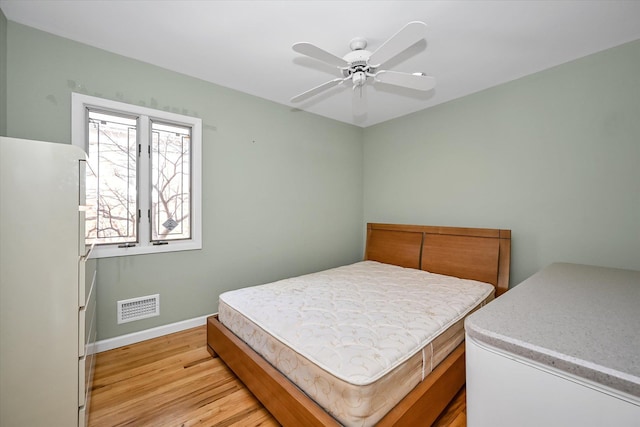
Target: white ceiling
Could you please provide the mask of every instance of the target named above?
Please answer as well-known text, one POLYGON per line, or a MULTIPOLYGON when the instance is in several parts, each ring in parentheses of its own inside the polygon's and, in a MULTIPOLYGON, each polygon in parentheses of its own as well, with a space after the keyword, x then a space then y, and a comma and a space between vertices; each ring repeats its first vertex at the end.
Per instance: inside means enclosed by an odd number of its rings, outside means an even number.
POLYGON ((58 35, 296 108, 364 127, 420 110, 630 41, 640 39, 640 1, 267 1, 162 1, 124 0, 116 1, 0 0, 0 7, 8 19, 58 35), (340 57, 349 51, 349 41, 356 36, 365 37, 372 51, 407 23, 416 19, 428 24, 426 39, 387 63, 384 68, 407 72, 423 72, 438 79, 436 89, 427 93, 398 89, 382 84, 368 85, 367 90, 367 113, 357 116, 353 114, 350 87, 340 86, 298 105, 288 102, 291 97, 341 75, 337 69, 294 52, 291 47, 294 42, 308 41, 340 57))

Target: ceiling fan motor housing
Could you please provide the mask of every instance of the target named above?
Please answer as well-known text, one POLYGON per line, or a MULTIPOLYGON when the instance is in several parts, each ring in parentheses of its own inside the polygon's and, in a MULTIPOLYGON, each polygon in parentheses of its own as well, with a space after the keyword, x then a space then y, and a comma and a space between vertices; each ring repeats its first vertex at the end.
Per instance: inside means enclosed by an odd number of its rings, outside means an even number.
POLYGON ((375 69, 371 68, 368 63, 368 60, 372 52, 362 49, 357 49, 359 50, 354 50, 346 54, 343 59, 350 65, 342 70, 344 76, 347 77, 354 75, 356 73, 363 73, 365 78, 367 73, 374 73, 375 69))

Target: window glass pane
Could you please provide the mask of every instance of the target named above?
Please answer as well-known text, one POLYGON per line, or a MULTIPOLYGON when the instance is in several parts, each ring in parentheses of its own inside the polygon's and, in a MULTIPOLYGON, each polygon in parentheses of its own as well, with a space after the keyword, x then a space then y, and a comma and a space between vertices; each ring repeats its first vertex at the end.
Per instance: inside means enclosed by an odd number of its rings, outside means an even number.
POLYGON ((162 241, 186 239, 191 239, 191 128, 188 127, 153 121, 151 128, 151 182, 152 186, 151 205, 151 219, 152 241, 162 241))
POLYGON ((135 117, 129 117, 96 111, 89 111, 88 135, 89 141, 89 153, 87 173, 87 204, 90 206, 86 214, 86 237, 100 244, 133 243, 137 241, 137 221, 136 168, 137 146, 136 129, 137 121, 135 117))

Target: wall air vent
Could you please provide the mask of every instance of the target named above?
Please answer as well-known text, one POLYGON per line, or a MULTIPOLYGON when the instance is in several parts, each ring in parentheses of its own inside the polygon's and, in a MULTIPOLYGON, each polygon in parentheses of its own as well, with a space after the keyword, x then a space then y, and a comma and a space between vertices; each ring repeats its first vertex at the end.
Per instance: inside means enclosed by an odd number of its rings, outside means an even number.
POLYGON ((125 300, 117 301, 117 323, 119 324, 156 316, 159 316, 160 312, 159 301, 159 294, 125 300))

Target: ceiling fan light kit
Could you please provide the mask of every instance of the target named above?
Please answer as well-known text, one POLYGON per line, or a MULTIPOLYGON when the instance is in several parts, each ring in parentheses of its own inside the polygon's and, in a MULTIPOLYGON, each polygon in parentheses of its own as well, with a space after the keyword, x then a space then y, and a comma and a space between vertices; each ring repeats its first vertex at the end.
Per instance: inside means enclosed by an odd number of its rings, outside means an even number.
POLYGON ((378 69, 384 64, 424 38, 426 27, 425 23, 418 21, 414 21, 407 24, 387 40, 373 52, 366 50, 367 44, 366 39, 359 37, 352 39, 349 44, 351 51, 341 58, 310 43, 306 42, 295 43, 292 47, 294 51, 334 66, 341 71, 343 78, 337 78, 322 84, 291 98, 291 102, 299 102, 310 98, 334 87, 350 81, 353 86, 354 96, 362 97, 362 87, 368 82, 377 82, 415 90, 426 91, 435 88, 435 79, 421 72, 409 73, 378 69))

